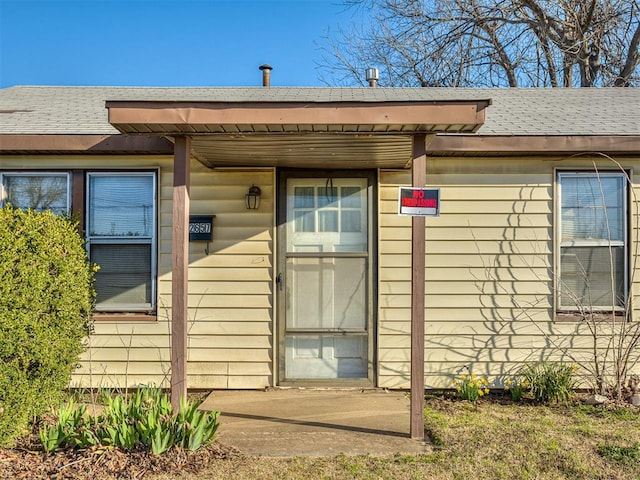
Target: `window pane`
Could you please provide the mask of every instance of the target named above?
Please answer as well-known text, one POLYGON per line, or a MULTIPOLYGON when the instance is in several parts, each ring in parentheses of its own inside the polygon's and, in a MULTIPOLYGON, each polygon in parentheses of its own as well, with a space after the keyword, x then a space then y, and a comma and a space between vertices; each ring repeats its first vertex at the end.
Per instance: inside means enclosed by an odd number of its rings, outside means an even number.
POLYGON ((342 200, 341 204, 342 208, 355 208, 359 209, 361 206, 361 187, 342 187, 341 192, 342 200))
POLYGON ((41 212, 49 210, 57 214, 68 212, 69 207, 68 202, 68 178, 66 174, 54 175, 56 174, 48 174, 44 175, 3 175, 3 187, 6 193, 5 201, 11 204, 13 207, 23 209, 30 209, 41 212))
POLYGON ((338 232, 338 224, 337 220, 338 218, 337 211, 321 211, 318 213, 319 223, 319 232, 338 232))
POLYGON ((336 203, 337 199, 337 187, 318 187, 318 207, 325 207, 330 206, 337 207, 336 203))
POLYGON ((310 379, 361 378, 367 378, 367 336, 305 335, 287 335, 285 342, 286 357, 285 366, 285 375, 287 379, 310 379))
POLYGON ((151 246, 147 244, 92 244, 90 250, 91 261, 101 266, 95 276, 95 286, 97 294, 97 303, 103 306, 128 305, 151 305, 151 299, 151 246))
POLYGON ((341 221, 341 232, 361 232, 362 230, 361 215, 360 211, 344 211, 344 209, 341 213, 342 216, 341 221))
POLYGON ((89 201, 90 219, 89 232, 90 236, 152 237, 154 228, 154 200, 153 189, 154 179, 152 175, 137 175, 133 176, 119 175, 96 175, 90 177, 90 196, 89 201))
POLYGON ((286 324, 288 328, 320 328, 365 329, 367 316, 366 259, 362 258, 288 258, 287 263, 287 287, 288 299, 286 303, 286 324))
POLYGON ((624 288, 624 247, 566 247, 562 247, 561 252, 561 270, 560 303, 561 307, 604 307, 611 306, 613 301, 615 306, 624 306, 625 293, 624 288), (612 296, 612 284, 614 294, 612 296))
POLYGON ((295 232, 315 232, 315 217, 313 211, 302 211, 298 210, 294 211, 295 219, 295 232))
POLYGON ((619 176, 614 177, 604 176, 578 176, 572 177, 564 175, 561 179, 562 199, 562 241, 587 240, 624 241, 624 178, 619 176))
POLYGON ((314 208, 314 187, 295 187, 294 192, 294 208, 314 208))

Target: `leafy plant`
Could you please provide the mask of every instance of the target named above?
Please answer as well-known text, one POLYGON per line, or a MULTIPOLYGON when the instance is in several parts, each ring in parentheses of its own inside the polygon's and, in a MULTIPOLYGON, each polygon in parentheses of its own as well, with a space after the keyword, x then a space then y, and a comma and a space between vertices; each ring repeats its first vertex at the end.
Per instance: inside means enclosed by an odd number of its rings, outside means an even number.
POLYGON ((61 448, 72 446, 91 446, 96 444, 96 438, 86 424, 86 407, 77 405, 72 398, 58 409, 57 422, 51 426, 43 425, 39 431, 39 437, 44 450, 47 452, 51 452, 61 448))
POLYGON ((135 394, 143 393, 140 397, 140 413, 137 422, 137 428, 140 435, 139 439, 142 444, 148 448, 155 454, 161 454, 173 446, 176 441, 176 439, 172 407, 167 395, 162 395, 161 391, 157 390, 146 390, 140 390, 135 394))
POLYGON ((42 426, 39 432, 39 437, 44 451, 50 453, 66 445, 66 439, 67 441, 64 431, 58 423, 50 427, 46 425, 42 426))
POLYGON ((107 404, 103 412, 95 418, 87 414, 84 407, 79 407, 72 402, 67 403, 59 409, 57 423, 51 427, 43 425, 39 433, 43 449, 48 452, 69 447, 85 448, 96 445, 130 451, 139 448, 147 449, 156 454, 161 454, 174 446, 193 450, 197 450, 213 441, 218 427, 219 412, 207 412, 199 410, 200 402, 182 399, 179 410, 175 415, 168 395, 158 388, 143 388, 138 390, 129 397, 119 395, 107 398, 107 404))
POLYGON ((458 395, 461 399, 469 401, 472 403, 476 403, 479 398, 490 393, 488 386, 489 384, 485 377, 476 378, 478 377, 466 367, 469 374, 463 374, 453 380, 452 384, 458 393, 458 395))
POLYGON ((111 388, 103 387, 101 388, 100 388, 98 392, 97 401, 99 404, 106 405, 113 396, 115 391, 111 388))
POLYGON ((505 380, 504 390, 510 393, 511 397, 514 402, 520 402, 525 392, 529 387, 529 383, 526 379, 522 379, 517 376, 513 378, 509 378, 505 380))
POLYGON ((218 414, 208 415, 198 409, 198 405, 181 399, 180 408, 176 418, 176 436, 178 445, 191 450, 196 450, 213 439, 218 427, 218 414))
POLYGON ((575 390, 575 381, 573 376, 578 367, 576 365, 572 365, 561 363, 543 362, 532 364, 528 364, 521 370, 520 374, 523 379, 528 385, 535 401, 542 403, 566 403, 572 398, 575 390))
POLYGON ((94 304, 93 269, 87 259, 84 240, 79 233, 77 223, 70 219, 47 212, 24 211, 7 206, 0 209, 0 320, 0 408, 0 446, 10 446, 35 417, 40 417, 60 402, 84 347, 83 343, 90 330, 90 321, 94 304))

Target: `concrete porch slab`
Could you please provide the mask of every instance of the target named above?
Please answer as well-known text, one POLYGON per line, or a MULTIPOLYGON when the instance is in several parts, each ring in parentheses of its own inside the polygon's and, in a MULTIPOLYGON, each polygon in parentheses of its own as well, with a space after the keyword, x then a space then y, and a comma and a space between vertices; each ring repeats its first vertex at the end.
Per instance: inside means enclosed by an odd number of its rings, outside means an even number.
POLYGON ((282 457, 350 455, 368 454, 376 456, 427 453, 432 449, 426 442, 409 439, 409 397, 403 392, 378 390, 286 389, 273 389, 266 391, 214 391, 203 403, 201 408, 205 410, 219 410, 221 414, 218 437, 222 443, 234 446, 247 455, 282 457))

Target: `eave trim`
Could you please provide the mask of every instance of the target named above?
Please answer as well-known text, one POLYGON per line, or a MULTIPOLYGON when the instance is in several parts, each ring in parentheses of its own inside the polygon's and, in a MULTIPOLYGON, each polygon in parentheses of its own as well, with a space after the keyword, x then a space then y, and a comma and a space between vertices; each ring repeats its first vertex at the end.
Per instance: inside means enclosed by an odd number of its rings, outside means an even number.
POLYGON ((124 133, 158 133, 162 134, 187 133, 190 126, 208 126, 215 128, 230 126, 249 126, 253 125, 276 126, 307 126, 311 125, 348 126, 358 125, 393 126, 411 125, 413 131, 432 131, 435 126, 444 131, 451 125, 464 125, 464 131, 474 132, 484 123, 486 107, 491 103, 487 100, 467 101, 396 102, 359 103, 355 102, 334 102, 326 103, 292 102, 281 103, 271 102, 227 102, 172 102, 106 101, 109 112, 109 123, 124 133))
POLYGON ((119 134, 111 135, 75 135, 71 134, 51 135, 27 135, 1 134, 0 139, 0 153, 7 153, 49 152, 70 153, 113 154, 173 154, 173 143, 165 138, 153 136, 127 136, 119 134))
POLYGON ((592 152, 601 152, 627 154, 640 154, 640 136, 634 135, 625 136, 573 135, 556 135, 552 136, 544 135, 517 136, 483 135, 437 135, 428 148, 428 155, 447 154, 475 154, 484 155, 493 153, 500 154, 510 153, 519 154, 562 154, 592 152))

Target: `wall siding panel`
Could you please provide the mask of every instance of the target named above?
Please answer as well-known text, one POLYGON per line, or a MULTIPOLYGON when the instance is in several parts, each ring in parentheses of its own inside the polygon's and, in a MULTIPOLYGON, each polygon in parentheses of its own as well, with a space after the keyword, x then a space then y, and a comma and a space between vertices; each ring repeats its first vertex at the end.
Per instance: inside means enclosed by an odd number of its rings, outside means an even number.
MULTIPOLYGON (((426 219, 426 273, 425 388, 441 388, 450 386, 452 377, 469 365, 479 374, 495 377, 514 372, 526 361, 536 361, 545 358, 572 361, 565 353, 570 350, 575 359, 588 359, 591 352, 588 331, 579 323, 554 321, 553 280, 554 251, 553 202, 555 168, 592 169, 594 160, 600 169, 617 170, 612 162, 597 158, 429 158, 427 164, 427 187, 441 187, 441 217, 426 219)), ((398 187, 411 185, 410 171, 384 170, 380 173, 379 204, 379 225, 378 386, 390 388, 406 388, 410 387, 411 269, 411 218, 397 215, 398 187)), ((637 167, 640 159, 618 159, 625 168, 637 167)), ((632 213, 632 238, 637 237, 636 219, 632 213)), ((634 192, 640 192, 640 185, 634 183, 634 192)), ((636 282, 632 291, 640 291, 636 282)))
MULTIPOLYGON (((569 361, 567 349, 577 358, 589 358, 589 336, 581 324, 554 321, 553 282, 554 252, 554 168, 592 170, 594 160, 600 169, 616 170, 612 162, 601 158, 450 158, 428 158, 427 167, 428 186, 441 187, 441 217, 426 220, 426 307, 425 384, 427 388, 449 387, 452 377, 468 365, 481 375, 497 377, 513 372, 524 362, 546 358, 569 361)), ((192 160, 191 187, 191 214, 214 214, 214 240, 209 244, 192 242, 189 246, 188 388, 262 388, 273 384, 274 339, 273 296, 275 175, 273 169, 233 169, 211 170, 192 160), (263 190, 259 211, 246 211, 243 196, 253 183, 263 190)), ((97 321, 79 370, 74 374, 72 385, 88 387, 154 385, 169 386, 170 371, 171 261, 173 159, 169 156, 85 156, 83 155, 2 156, 0 169, 155 169, 159 170, 158 241, 158 313, 156 321, 97 321)), ((411 185, 409 170, 381 170, 379 176, 378 211, 377 387, 408 388, 410 384, 411 258, 411 218, 397 215, 398 187, 411 185)), ((639 235, 636 206, 632 205, 631 222, 632 253, 639 235)), ((640 165, 639 158, 619 158, 620 165, 633 171, 640 165)), ((632 201, 640 197, 640 184, 634 182, 632 201)), ((640 294, 640 284, 634 278, 633 293, 640 294)))

